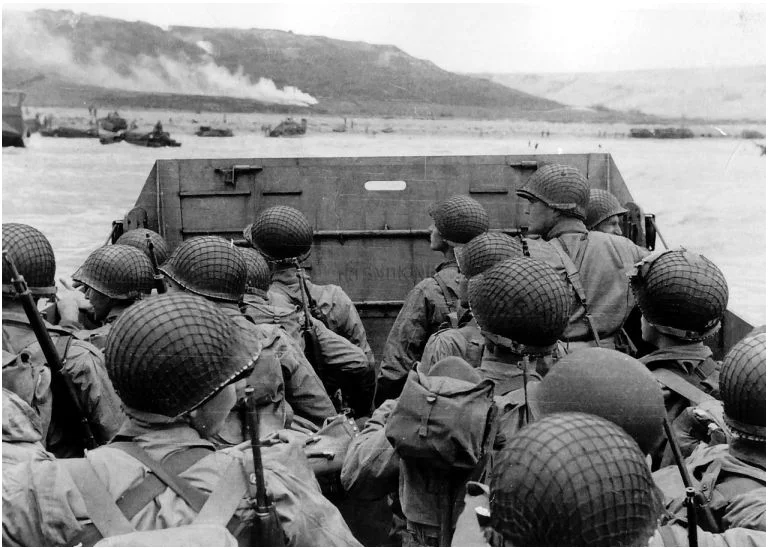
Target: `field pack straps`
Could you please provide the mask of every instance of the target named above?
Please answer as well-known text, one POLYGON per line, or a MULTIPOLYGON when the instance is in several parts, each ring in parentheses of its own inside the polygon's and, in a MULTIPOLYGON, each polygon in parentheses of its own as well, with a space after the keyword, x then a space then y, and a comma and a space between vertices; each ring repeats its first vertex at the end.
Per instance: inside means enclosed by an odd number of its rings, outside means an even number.
POLYGON ((100 535, 93 538, 92 529, 84 528, 85 533, 77 538, 79 543, 89 545, 101 538, 134 532, 132 525, 117 505, 87 458, 77 458, 62 461, 82 496, 89 516, 100 535))
POLYGON ((698 405, 703 402, 715 398, 695 386, 673 371, 663 368, 659 368, 652 371, 652 373, 659 382, 674 392, 682 396, 695 405, 698 405))
MULTIPOLYGON (((592 320, 586 295, 580 277, 579 270, 576 266, 582 263, 586 247, 580 247, 575 261, 571 260, 562 242, 559 238, 555 238, 549 241, 560 258, 566 270, 566 276, 578 299, 584 309, 584 318, 588 326, 588 329, 598 347, 601 347, 599 334, 592 320)), ((586 239, 587 235, 586 233, 582 239, 586 239)))
POLYGON ((453 291, 449 288, 440 272, 436 272, 432 277, 437 283, 446 302, 449 312, 449 317, 452 329, 458 327, 458 312, 456 304, 458 298, 453 291))

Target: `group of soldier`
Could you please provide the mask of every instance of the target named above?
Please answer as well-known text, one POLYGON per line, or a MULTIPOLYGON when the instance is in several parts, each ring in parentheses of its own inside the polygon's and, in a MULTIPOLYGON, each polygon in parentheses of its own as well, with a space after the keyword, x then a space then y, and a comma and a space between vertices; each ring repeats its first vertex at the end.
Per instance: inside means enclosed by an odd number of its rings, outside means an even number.
POLYGON ((360 505, 385 499, 392 544, 412 546, 598 545, 765 546, 765 330, 758 328, 731 348, 720 363, 703 341, 718 331, 727 307, 728 288, 721 270, 703 255, 682 248, 652 253, 622 236, 619 221, 626 211, 610 193, 594 189, 574 167, 552 164, 540 167, 516 193, 527 202, 528 228, 526 236, 491 231, 487 211, 470 196, 454 195, 431 207, 430 248, 444 257, 433 274, 408 292, 377 363, 354 303, 339 286, 311 283, 302 265, 311 252, 313 229, 305 214, 286 205, 263 209, 243 232, 246 247, 213 235, 190 238, 171 251, 159 233, 137 228, 93 252, 72 276, 76 288, 56 289, 54 253, 45 235, 25 224, 3 223, 3 543, 9 545, 234 545, 357 546, 360 533, 336 507, 340 493, 360 505), (640 339, 627 333, 632 315, 640 315, 640 339), (36 330, 30 299, 48 319, 36 330))

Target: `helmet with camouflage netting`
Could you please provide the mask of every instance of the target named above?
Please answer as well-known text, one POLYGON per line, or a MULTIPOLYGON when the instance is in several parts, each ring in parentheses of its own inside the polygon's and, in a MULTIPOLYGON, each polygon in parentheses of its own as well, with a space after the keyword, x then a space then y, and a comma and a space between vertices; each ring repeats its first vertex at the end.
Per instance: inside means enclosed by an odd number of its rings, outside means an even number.
POLYGON ((247 274, 247 265, 244 257, 233 244, 218 236, 200 236, 185 241, 175 249, 168 260, 159 270, 186 290, 214 300, 232 302, 239 302, 245 293, 247 274))
MULTIPOLYGON (((18 271, 24 278, 32 294, 37 295, 50 295, 56 293, 55 280, 56 265, 54 253, 50 243, 46 237, 37 229, 28 225, 19 223, 3 223, 2 228, 2 245, 3 249, 14 263, 18 271)), ((3 260, 2 273, 2 288, 3 296, 11 297, 15 296, 16 292, 12 284, 12 272, 3 260)))
POLYGON ((733 346, 724 359, 720 373, 719 383, 720 393, 724 408, 724 418, 733 435, 741 439, 747 439, 765 442, 766 402, 766 334, 762 332, 745 338, 733 346))
POLYGON ((643 454, 633 439, 616 425, 602 418, 582 413, 562 413, 548 416, 521 429, 494 458, 493 470, 490 477, 490 524, 499 545, 528 546, 645 546, 654 532, 661 508, 653 480, 643 454))
POLYGON ((149 257, 149 247, 147 241, 148 236, 152 244, 157 264, 161 265, 167 261, 169 254, 167 241, 161 235, 149 229, 142 228, 127 231, 118 238, 115 244, 132 246, 142 251, 149 257))
POLYGON ((250 248, 238 248, 242 252, 246 261, 247 267, 246 293, 264 294, 269 288, 271 283, 271 273, 268 263, 260 253, 254 249, 250 248))
POLYGON ((456 255, 461 273, 469 279, 483 272, 499 262, 509 258, 524 257, 521 241, 501 232, 489 231, 476 236, 463 246, 456 249, 456 255))
POLYGON ((563 334, 569 320, 570 296, 567 286, 553 268, 544 262, 527 257, 522 257, 502 261, 469 281, 469 300, 471 309, 486 338, 497 344, 525 354, 546 353, 563 334))
POLYGON ((106 296, 115 299, 135 299, 150 293, 154 285, 154 271, 149 258, 141 250, 132 246, 115 244, 104 246, 92 252, 81 266, 72 276, 73 280, 82 283, 106 296))
POLYGON ((464 195, 455 195, 430 207, 429 212, 435 223, 436 227, 443 239, 460 244, 466 243, 476 236, 488 230, 489 226, 488 214, 480 203, 471 197, 464 195))
POLYGON ((716 332, 727 307, 728 297, 728 287, 723 273, 713 262, 699 254, 681 248, 650 255, 636 265, 630 276, 630 283, 643 317, 661 333, 688 341, 699 341, 716 332))
POLYGON ((251 242, 268 260, 283 260, 301 257, 307 254, 311 249, 313 238, 313 230, 306 216, 300 211, 292 207, 282 205, 269 208, 259 213, 251 228, 251 242))
POLYGON ((568 412, 580 412, 599 416, 616 424, 632 436, 644 453, 649 454, 664 437, 663 424, 665 409, 663 393, 656 379, 640 361, 618 351, 604 348, 589 348, 576 351, 565 356, 554 365, 542 382, 533 398, 533 405, 544 415, 568 412))
POLYGON ((622 206, 614 195, 606 190, 598 189, 590 189, 589 196, 589 201, 587 209, 585 224, 590 231, 613 216, 618 216, 627 213, 627 209, 622 206))
POLYGON ((590 199, 589 190, 589 183, 579 170, 571 166, 555 164, 548 164, 537 169, 522 188, 517 191, 517 195, 529 200, 539 200, 549 207, 572 217, 585 220, 587 207, 590 199))
POLYGON ((115 322, 108 334, 105 349, 105 366, 116 392, 127 407, 137 410, 172 417, 177 417, 200 406, 230 383, 247 375, 258 358, 258 344, 243 345, 242 334, 228 315, 212 303, 200 297, 182 293, 162 294, 152 299, 139 301, 124 312, 115 322))

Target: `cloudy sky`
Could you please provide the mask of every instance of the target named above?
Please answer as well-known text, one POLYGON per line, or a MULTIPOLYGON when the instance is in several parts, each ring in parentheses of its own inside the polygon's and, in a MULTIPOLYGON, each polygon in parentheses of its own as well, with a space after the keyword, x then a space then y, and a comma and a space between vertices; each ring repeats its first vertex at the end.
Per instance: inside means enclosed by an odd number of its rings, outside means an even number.
POLYGON ((291 2, 234 4, 170 3, 69 3, 23 4, 3 3, 3 10, 64 9, 134 21, 141 20, 163 27, 174 25, 213 27, 267 28, 348 40, 396 45, 411 55, 432 61, 444 69, 461 72, 569 72, 758 65, 766 64, 766 11, 764 2, 704 4, 700 3, 609 3, 544 1, 535 3, 354 3, 340 4, 291 2))

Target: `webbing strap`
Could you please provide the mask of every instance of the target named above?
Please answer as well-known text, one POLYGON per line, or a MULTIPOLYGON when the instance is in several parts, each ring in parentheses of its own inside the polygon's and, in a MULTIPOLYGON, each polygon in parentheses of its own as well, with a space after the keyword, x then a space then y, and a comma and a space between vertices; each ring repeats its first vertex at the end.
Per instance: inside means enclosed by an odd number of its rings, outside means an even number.
MULTIPOLYGON (((165 491, 168 487, 153 471, 150 475, 146 476, 142 482, 121 495, 116 503, 126 517, 131 519, 153 500, 165 491)), ((194 447, 173 453, 163 460, 162 465, 169 474, 177 476, 214 451, 203 447, 194 447)))
POLYGON ((109 446, 123 451, 142 463, 154 473, 167 487, 171 489, 189 505, 195 512, 199 512, 203 506, 207 496, 184 479, 170 473, 158 462, 153 459, 149 454, 136 444, 132 442, 124 441, 111 442, 109 446))
POLYGON ((69 472, 78 490, 81 494, 85 503, 88 514, 93 523, 103 537, 125 534, 133 532, 133 528, 128 520, 119 509, 87 458, 61 460, 61 462, 69 472))
POLYGON ((674 392, 684 397, 695 405, 697 405, 705 401, 713 399, 713 397, 693 385, 675 372, 664 368, 659 368, 652 371, 652 373, 659 382, 674 392))
POLYGON ((437 283, 443 295, 447 305, 450 314, 456 314, 457 310, 456 305, 456 298, 451 299, 451 295, 453 294, 444 280, 439 271, 432 276, 432 277, 437 283))
POLYGON ((245 470, 239 460, 233 460, 220 480, 213 492, 209 497, 193 522, 194 524, 209 523, 221 525, 226 525, 234 514, 248 489, 248 485, 245 470))

